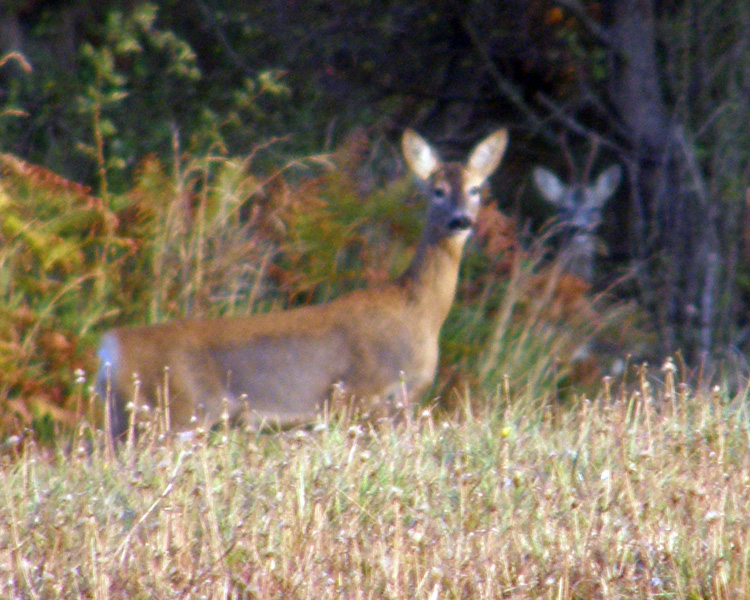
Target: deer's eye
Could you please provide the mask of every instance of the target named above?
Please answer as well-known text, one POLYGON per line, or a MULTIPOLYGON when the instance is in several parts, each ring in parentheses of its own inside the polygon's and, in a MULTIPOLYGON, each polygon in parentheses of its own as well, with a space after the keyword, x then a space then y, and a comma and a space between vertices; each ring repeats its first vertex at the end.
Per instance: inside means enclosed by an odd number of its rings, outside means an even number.
POLYGON ((480 194, 480 188, 477 186, 473 186, 469 189, 468 193, 470 197, 471 195, 472 197, 477 196, 480 194))
POLYGON ((443 187, 435 187, 433 190, 433 197, 435 201, 441 202, 446 199, 447 195, 447 190, 443 187))

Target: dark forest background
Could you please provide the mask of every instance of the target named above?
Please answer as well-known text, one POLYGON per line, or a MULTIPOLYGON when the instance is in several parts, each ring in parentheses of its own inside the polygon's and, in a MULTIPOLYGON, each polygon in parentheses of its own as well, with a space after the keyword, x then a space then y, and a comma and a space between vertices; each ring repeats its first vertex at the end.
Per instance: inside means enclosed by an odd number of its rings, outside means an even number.
POLYGON ((404 127, 415 127, 448 155, 463 155, 476 140, 497 126, 509 126, 512 142, 500 175, 495 177, 493 193, 504 213, 517 216, 520 227, 537 228, 550 214, 530 185, 530 169, 542 163, 572 180, 586 160, 595 160, 594 174, 613 162, 624 167, 624 183, 606 208, 601 235, 608 252, 598 260, 598 290, 620 280, 616 293, 638 302, 656 333, 658 355, 679 351, 692 365, 713 358, 743 363, 749 343, 750 259, 747 183, 750 165, 750 4, 742 0, 610 0, 509 0, 502 2, 443 0, 297 0, 65 1, 10 0, 0 7, 0 150, 88 186, 103 198, 130 190, 144 160, 153 155, 169 165, 176 149, 197 155, 216 148, 230 156, 270 144, 258 161, 272 165, 336 148, 355 131, 364 130, 372 147, 394 149, 404 127))

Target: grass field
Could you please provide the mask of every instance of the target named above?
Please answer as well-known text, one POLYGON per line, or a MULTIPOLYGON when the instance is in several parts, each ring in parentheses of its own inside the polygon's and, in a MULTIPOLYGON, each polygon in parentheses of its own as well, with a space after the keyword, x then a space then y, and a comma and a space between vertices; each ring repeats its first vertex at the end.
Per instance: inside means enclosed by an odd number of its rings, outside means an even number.
POLYGON ((677 384, 670 362, 666 371, 643 372, 629 387, 606 383, 595 400, 580 399, 568 406, 550 406, 510 395, 487 400, 485 411, 465 409, 451 417, 421 409, 398 424, 334 421, 299 430, 268 435, 228 428, 182 441, 146 430, 135 444, 122 444, 116 458, 102 434, 84 448, 80 438, 67 450, 51 451, 17 439, 7 442, 0 477, 0 592, 2 598, 495 598, 750 598, 750 460, 746 393, 731 395, 718 388, 702 393, 677 384))

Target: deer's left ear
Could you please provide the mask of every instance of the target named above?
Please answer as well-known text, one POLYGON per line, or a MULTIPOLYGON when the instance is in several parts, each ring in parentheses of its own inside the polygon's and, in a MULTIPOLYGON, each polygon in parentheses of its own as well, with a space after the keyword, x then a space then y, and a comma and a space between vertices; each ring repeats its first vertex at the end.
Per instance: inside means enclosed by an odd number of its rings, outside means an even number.
POLYGON ((500 129, 491 134, 476 146, 468 160, 466 170, 470 172, 473 178, 482 181, 486 180, 498 167, 507 147, 508 139, 508 134, 506 129, 500 129))
POLYGON ((597 179, 594 188, 595 194, 598 200, 603 204, 605 200, 609 198, 616 190, 620 183, 622 175, 622 168, 618 165, 613 165, 601 173, 597 179))

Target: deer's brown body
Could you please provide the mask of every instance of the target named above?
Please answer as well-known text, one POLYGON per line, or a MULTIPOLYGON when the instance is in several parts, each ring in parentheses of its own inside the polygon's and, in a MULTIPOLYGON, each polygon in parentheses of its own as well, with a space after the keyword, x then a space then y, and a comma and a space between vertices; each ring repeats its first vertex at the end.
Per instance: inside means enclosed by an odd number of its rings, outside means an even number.
POLYGON ((453 163, 443 164, 429 145, 410 129, 404 134, 403 150, 408 165, 429 187, 431 199, 424 234, 409 268, 393 283, 380 287, 356 291, 325 304, 242 318, 205 320, 183 319, 159 325, 115 329, 104 336, 99 352, 101 363, 98 392, 110 400, 113 433, 122 434, 127 422, 125 407, 133 398, 133 376, 138 374, 141 401, 155 406, 158 394, 167 384, 171 426, 180 431, 199 423, 210 425, 218 421, 227 406, 233 419, 286 426, 312 420, 332 394, 334 386, 341 384, 343 397, 355 401, 364 413, 389 414, 394 398, 401 399, 404 386, 410 399, 419 397, 432 382, 437 365, 439 333, 454 298, 463 247, 479 210, 481 185, 498 166, 508 140, 505 130, 498 131, 479 144, 465 165, 453 163))

